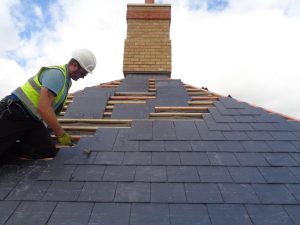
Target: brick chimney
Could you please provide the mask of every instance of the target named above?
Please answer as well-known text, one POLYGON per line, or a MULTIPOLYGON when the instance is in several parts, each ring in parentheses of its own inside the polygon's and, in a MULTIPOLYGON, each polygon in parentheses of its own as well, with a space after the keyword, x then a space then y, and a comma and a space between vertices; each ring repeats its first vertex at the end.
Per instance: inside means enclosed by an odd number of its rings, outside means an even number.
POLYGON ((171 18, 171 4, 155 4, 155 0, 145 0, 145 4, 127 4, 127 37, 125 41, 123 67, 124 77, 128 74, 165 74, 171 77, 171 43, 169 34, 171 18))

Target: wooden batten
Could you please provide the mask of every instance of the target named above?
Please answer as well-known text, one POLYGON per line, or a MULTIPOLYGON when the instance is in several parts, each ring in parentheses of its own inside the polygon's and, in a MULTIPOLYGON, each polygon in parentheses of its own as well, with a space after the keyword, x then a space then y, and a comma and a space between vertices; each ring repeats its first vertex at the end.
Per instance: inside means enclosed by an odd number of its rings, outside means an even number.
POLYGON ((128 100, 124 101, 126 100, 121 101, 119 100, 120 101, 116 100, 111 100, 107 102, 108 105, 119 104, 145 104, 146 102, 147 101, 132 100, 128 100))
POLYGON ((116 91, 115 96, 153 96, 154 94, 155 93, 143 92, 117 92, 116 91))
POLYGON ((132 120, 120 119, 91 119, 73 118, 58 118, 58 121, 61 123, 84 123, 101 124, 129 124, 133 121, 132 120))
POLYGON ((200 105, 205 106, 203 105, 207 106, 205 105, 209 106, 213 106, 213 102, 211 101, 188 101, 188 104, 191 105, 200 105))
POLYGON ((181 111, 192 111, 207 112, 209 108, 207 107, 193 107, 189 106, 191 107, 155 107, 155 112, 164 112, 181 111))
POLYGON ((110 100, 144 100, 151 99, 155 99, 155 97, 153 96, 112 96, 111 95, 110 100))
POLYGON ((190 117, 197 118, 199 119, 203 117, 203 113, 186 113, 188 112, 180 113, 176 112, 172 113, 168 112, 169 113, 163 112, 161 113, 150 113, 150 117, 153 118, 186 118, 190 117))
POLYGON ((194 96, 190 98, 193 100, 218 100, 219 98, 220 97, 212 96, 194 96))

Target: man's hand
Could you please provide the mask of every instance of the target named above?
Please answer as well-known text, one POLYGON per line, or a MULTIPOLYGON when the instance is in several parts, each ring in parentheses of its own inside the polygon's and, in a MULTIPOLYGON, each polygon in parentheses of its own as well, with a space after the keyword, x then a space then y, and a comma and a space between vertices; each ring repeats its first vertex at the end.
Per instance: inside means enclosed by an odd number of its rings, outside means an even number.
POLYGON ((65 132, 63 135, 58 137, 58 142, 63 145, 68 145, 72 146, 73 144, 71 136, 67 133, 65 132))

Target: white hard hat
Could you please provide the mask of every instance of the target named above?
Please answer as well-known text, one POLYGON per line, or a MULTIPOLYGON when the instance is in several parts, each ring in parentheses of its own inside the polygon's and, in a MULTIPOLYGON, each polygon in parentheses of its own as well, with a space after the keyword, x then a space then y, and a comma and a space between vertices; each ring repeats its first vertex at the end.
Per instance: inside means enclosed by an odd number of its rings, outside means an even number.
POLYGON ((92 72, 96 66, 96 60, 95 56, 90 50, 84 49, 76 49, 72 54, 72 58, 76 60, 80 65, 81 67, 87 71, 87 72, 92 73, 92 72))

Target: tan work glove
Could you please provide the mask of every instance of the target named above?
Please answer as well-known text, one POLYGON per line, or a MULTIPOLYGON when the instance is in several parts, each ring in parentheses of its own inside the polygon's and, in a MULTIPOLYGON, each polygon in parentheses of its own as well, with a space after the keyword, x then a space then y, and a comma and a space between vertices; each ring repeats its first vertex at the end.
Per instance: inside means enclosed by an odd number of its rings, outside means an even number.
POLYGON ((64 134, 58 137, 58 142, 63 145, 68 145, 72 146, 73 144, 71 137, 68 133, 65 132, 64 134))

